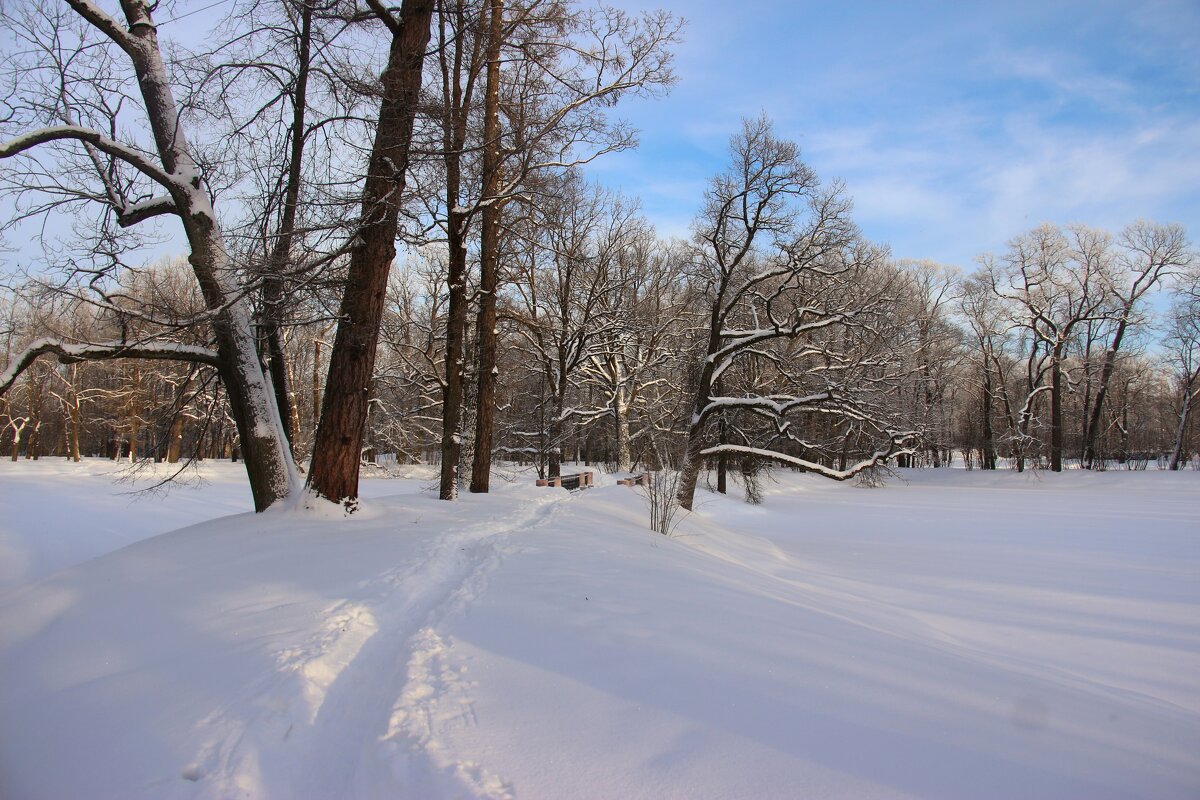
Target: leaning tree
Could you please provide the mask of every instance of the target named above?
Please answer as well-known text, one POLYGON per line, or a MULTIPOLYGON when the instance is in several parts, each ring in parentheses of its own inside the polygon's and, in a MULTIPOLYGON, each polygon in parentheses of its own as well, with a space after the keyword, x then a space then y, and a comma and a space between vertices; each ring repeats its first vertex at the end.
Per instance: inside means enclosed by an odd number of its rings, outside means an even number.
POLYGON ((776 137, 767 118, 745 121, 741 131, 731 139, 731 167, 713 179, 706 193, 704 210, 694 225, 693 278, 699 286, 708 321, 702 362, 696 367, 695 392, 676 501, 691 510, 699 472, 707 458, 729 455, 777 461, 837 479, 847 479, 909 448, 913 433, 897 429, 878 400, 880 386, 888 383, 887 364, 869 345, 895 300, 883 250, 864 242, 850 216, 850 204, 839 186, 825 187, 800 159, 796 144, 776 137), (797 424, 797 417, 836 418, 875 443, 873 451, 851 464, 828 464, 809 455, 823 448, 806 434, 815 427, 797 424), (768 421, 771 437, 765 442, 711 441, 711 423, 719 419, 768 421), (740 392, 723 379, 745 364, 757 387, 740 392))
MULTIPOLYGON (((237 427, 256 509, 260 511, 296 493, 301 486, 271 389, 258 357, 250 303, 240 270, 231 258, 204 169, 195 157, 168 77, 152 13, 156 4, 145 0, 120 0, 123 23, 89 0, 65 0, 73 15, 49 4, 36 4, 5 20, 29 46, 23 51, 27 59, 8 96, 4 131, 20 132, 0 144, 0 158, 16 166, 3 178, 8 188, 26 200, 40 189, 47 199, 33 199, 25 208, 34 215, 81 203, 97 203, 104 213, 92 255, 98 259, 112 254, 119 231, 168 214, 178 219, 189 248, 188 262, 207 309, 201 321, 211 326, 216 348, 185 346, 154 338, 81 343, 42 339, 13 359, 0 379, 0 394, 42 353, 51 353, 66 361, 125 357, 192 361, 215 365, 221 377, 237 427)), ((104 288, 116 280, 117 258, 89 269, 84 284, 97 290, 92 302, 112 306, 112 292, 104 288)))

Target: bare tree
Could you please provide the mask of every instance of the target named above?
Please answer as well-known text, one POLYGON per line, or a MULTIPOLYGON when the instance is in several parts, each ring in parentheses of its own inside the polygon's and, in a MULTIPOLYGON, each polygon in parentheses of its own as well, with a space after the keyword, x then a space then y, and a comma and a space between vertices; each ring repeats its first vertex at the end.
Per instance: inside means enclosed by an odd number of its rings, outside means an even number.
POLYGON ((1130 326, 1136 323, 1139 305, 1144 297, 1161 283, 1162 278, 1187 266, 1190 260, 1189 245, 1184 230, 1178 225, 1163 226, 1145 222, 1139 222, 1125 228, 1118 241, 1119 249, 1109 291, 1115 305, 1113 317, 1116 322, 1104 357, 1094 401, 1084 429, 1083 465, 1092 470, 1097 466, 1097 442, 1102 425, 1104 406, 1119 351, 1130 326))
POLYGON ((360 212, 343 294, 307 484, 318 496, 354 507, 358 494, 358 480, 376 352, 385 301, 388 278, 396 250, 395 243, 409 160, 409 151, 427 46, 430 39, 434 0, 404 0, 398 17, 376 0, 367 1, 371 12, 391 35, 388 59, 380 81, 381 99, 371 155, 367 165, 360 212))
MULTIPOLYGON (((31 157, 42 147, 71 144, 91 164, 92 188, 82 185, 66 194, 70 200, 89 199, 100 203, 121 226, 128 227, 162 215, 177 215, 190 248, 189 261, 206 305, 216 344, 215 358, 237 426, 256 508, 260 511, 293 494, 300 485, 276 406, 257 355, 250 304, 229 253, 204 174, 194 155, 181 120, 159 44, 151 4, 142 0, 122 0, 123 25, 89 0, 66 0, 71 9, 96 32, 122 52, 132 70, 142 112, 153 139, 152 150, 120 137, 117 114, 123 103, 119 95, 105 106, 106 87, 93 85, 86 93, 95 103, 86 110, 109 122, 107 130, 82 124, 72 91, 77 85, 64 85, 57 98, 42 98, 13 115, 21 122, 43 125, 0 144, 0 158, 31 157), (57 119, 46 119, 46 109, 57 109, 57 119), (157 192, 135 194, 153 186, 157 192)), ((71 358, 127 355, 195 360, 201 357, 196 351, 159 342, 117 341, 96 348, 73 351, 71 358)), ((100 44, 86 33, 79 39, 76 53, 100 44)), ((22 368, 32 360, 21 356, 8 369, 22 368)), ((56 182, 60 188, 83 176, 72 175, 56 182)), ((67 75, 62 61, 50 68, 67 75)), ((113 80, 101 74, 96 80, 113 80)))
POLYGON ((513 272, 514 320, 525 352, 537 370, 545 393, 546 424, 538 436, 545 441, 549 476, 557 478, 569 421, 592 421, 606 411, 568 406, 568 395, 581 376, 583 367, 599 352, 601 335, 615 323, 615 310, 604 301, 614 293, 620 277, 617 267, 618 252, 627 244, 633 231, 633 209, 620 198, 586 185, 578 174, 569 173, 559 181, 552 200, 543 203, 542 213, 526 221, 527 236, 522 242, 523 255, 516 256, 513 272))
POLYGON ((522 25, 512 25, 507 33, 499 16, 504 12, 499 0, 491 0, 491 46, 501 48, 488 56, 489 72, 485 117, 480 262, 479 303, 476 325, 477 369, 475 444, 470 491, 485 492, 489 489, 497 373, 496 304, 499 288, 498 260, 502 214, 506 203, 518 196, 528 201, 529 179, 547 171, 559 171, 635 145, 636 140, 628 126, 608 120, 603 110, 628 95, 652 95, 673 83, 671 46, 678 40, 681 23, 663 11, 636 16, 608 7, 582 11, 568 10, 553 2, 533 2, 513 8, 522 25))
POLYGON ((1017 428, 1016 415, 1008 389, 1011 358, 1006 351, 1007 310, 1003 300, 994 293, 989 280, 983 275, 977 274, 963 281, 959 301, 960 312, 970 332, 976 385, 978 389, 978 420, 980 427, 978 446, 981 467, 986 470, 997 469, 998 438, 995 426, 997 417, 996 404, 1000 404, 1000 418, 1004 423, 1010 438, 1017 428))
POLYGON ((597 333, 590 354, 580 369, 588 385, 596 387, 601 392, 597 410, 612 422, 613 463, 620 472, 633 468, 635 443, 666 422, 673 412, 660 401, 663 390, 676 390, 671 371, 678 368, 678 349, 683 327, 689 319, 678 278, 672 271, 675 261, 671 248, 658 242, 650 230, 634 225, 627 244, 616 252, 615 280, 610 281, 611 291, 601 298, 606 310, 605 323, 597 333), (642 418, 635 431, 635 413, 642 418))
POLYGON ((886 287, 869 279, 885 262, 884 253, 863 242, 850 218, 850 206, 839 187, 826 188, 800 159, 796 144, 776 138, 767 118, 744 121, 742 131, 731 139, 731 169, 714 178, 705 196, 705 209, 695 225, 696 251, 694 268, 708 310, 707 341, 697 379, 677 499, 682 507, 691 510, 699 472, 706 458, 724 453, 775 460, 837 479, 846 479, 905 449, 913 434, 896 430, 856 398, 843 376, 853 375, 853 340, 871 325, 871 318, 888 300, 886 287), (708 422, 719 413, 742 413, 770 421, 778 438, 803 450, 807 445, 788 420, 789 415, 807 412, 854 421, 883 437, 874 453, 840 470, 783 450, 732 443, 708 444, 708 422), (716 385, 733 366, 749 359, 780 375, 782 385, 803 386, 807 391, 717 396, 716 385), (796 342, 798 346, 783 357, 768 348, 780 342, 796 342))
POLYGON ((909 288, 904 294, 910 313, 912 331, 911 364, 914 412, 911 416, 920 430, 925 463, 936 468, 947 463, 949 450, 952 380, 959 349, 959 332, 950 322, 947 310, 954 299, 960 278, 956 269, 928 261, 902 261, 897 266, 908 278, 909 288))
POLYGON ((470 122, 480 77, 485 65, 485 43, 490 43, 488 4, 456 0, 441 6, 438 17, 438 61, 442 106, 438 121, 441 128, 444 172, 444 227, 447 249, 446 274, 447 306, 445 326, 445 376, 442 390, 440 498, 448 501, 456 498, 461 478, 459 470, 464 432, 462 425, 466 360, 465 343, 469 299, 467 290, 469 226, 478 209, 478 204, 465 202, 466 182, 463 174, 468 168, 470 122))
MULTIPOLYGON (((1109 311, 1108 282, 1107 275, 1111 268, 1109 237, 1104 232, 1081 226, 1072 226, 1067 235, 1052 225, 1043 225, 1010 241, 1002 263, 987 261, 985 265, 994 291, 1019 309, 1015 323, 1023 328, 1030 337, 1026 373, 1028 388, 1025 402, 1018 415, 1017 435, 1029 439, 1037 401, 1040 395, 1049 394, 1051 406, 1049 426, 1051 470, 1058 472, 1063 470, 1064 437, 1063 406, 1065 390, 1064 357, 1077 327, 1087 321, 1105 318, 1109 311)), ((1023 456, 1018 455, 1018 469, 1024 467, 1023 456)))
POLYGON ((1178 470, 1188 462, 1187 431, 1194 411, 1200 404, 1200 270, 1193 269, 1183 280, 1171 311, 1167 345, 1174 372, 1176 422, 1174 439, 1169 460, 1169 469, 1178 470))

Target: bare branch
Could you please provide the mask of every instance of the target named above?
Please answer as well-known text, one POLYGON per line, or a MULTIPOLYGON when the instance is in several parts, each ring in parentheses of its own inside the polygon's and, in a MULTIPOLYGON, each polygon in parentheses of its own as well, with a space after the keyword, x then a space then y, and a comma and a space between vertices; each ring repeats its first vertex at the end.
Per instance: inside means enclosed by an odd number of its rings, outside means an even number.
POLYGON ((81 362, 130 358, 192 362, 217 367, 219 363, 217 351, 195 346, 166 342, 123 342, 68 344, 56 339, 43 338, 35 341, 16 357, 0 375, 0 395, 5 394, 21 374, 31 366, 40 355, 51 354, 57 357, 59 363, 66 364, 81 362))

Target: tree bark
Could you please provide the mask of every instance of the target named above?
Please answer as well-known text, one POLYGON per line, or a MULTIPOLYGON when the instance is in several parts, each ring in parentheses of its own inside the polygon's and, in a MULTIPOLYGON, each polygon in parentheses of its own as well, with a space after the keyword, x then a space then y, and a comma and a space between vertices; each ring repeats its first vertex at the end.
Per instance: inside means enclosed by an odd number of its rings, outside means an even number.
POLYGON ((485 105, 482 197, 485 204, 481 214, 480 295, 477 323, 478 370, 477 407, 473 464, 470 492, 485 493, 489 491, 497 376, 497 323, 496 306, 497 298, 501 203, 499 198, 501 158, 499 107, 500 69, 500 49, 502 36, 503 0, 489 0, 490 8, 485 105))
POLYGON ((630 411, 629 404, 626 398, 626 391, 623 385, 618 385, 613 403, 614 423, 614 445, 616 461, 618 470, 624 472, 632 469, 632 457, 630 425, 629 415, 630 411))
POLYGON ((446 170, 447 242, 447 285, 448 297, 445 369, 446 373, 442 407, 442 430, 439 499, 454 500, 459 490, 463 431, 463 407, 465 392, 465 346, 469 301, 466 293, 467 275, 467 256, 466 239, 471 215, 461 209, 462 156, 467 136, 467 125, 478 68, 478 44, 482 36, 475 35, 470 56, 464 64, 464 48, 466 20, 463 3, 459 2, 455 8, 456 21, 452 63, 447 63, 446 54, 449 44, 443 34, 440 38, 443 90, 447 105, 446 117, 443 121, 443 141, 446 170), (460 80, 466 71, 465 86, 460 80))
POLYGON ((180 460, 184 418, 182 413, 177 413, 172 419, 169 429, 166 456, 167 463, 176 463, 180 460))
POLYGON ((1061 347, 1056 347, 1053 352, 1051 398, 1051 428, 1050 433, 1051 443, 1051 472, 1063 472, 1064 435, 1063 424, 1063 391, 1062 380, 1061 347))
POLYGON ((182 221, 191 252, 188 257, 207 307, 216 311, 213 321, 221 377, 240 436, 256 511, 261 511, 293 492, 296 471, 282 434, 282 425, 257 356, 251 324, 250 303, 241 293, 202 175, 181 126, 148 6, 143 0, 120 0, 129 30, 111 29, 115 23, 107 17, 97 17, 93 6, 69 0, 78 13, 117 42, 129 56, 135 68, 139 88, 162 165, 172 180, 167 188, 182 221))
POLYGON ((1122 316, 1118 323, 1112 342, 1106 353, 1094 401, 1091 410, 1086 430, 1084 453, 1084 465, 1089 469, 1095 469, 1097 458, 1097 445, 1102 418, 1104 404, 1115 365, 1116 359, 1127 325, 1127 316, 1122 316))
POLYGON ((992 416, 993 403, 991 375, 985 363, 984 370, 984 377, 981 394, 982 437, 981 448, 981 468, 985 470, 995 470, 997 465, 992 416))
POLYGON ((552 415, 548 423, 549 435, 549 442, 547 476, 553 478, 560 476, 563 457, 564 435, 563 413, 565 406, 565 400, 563 393, 565 386, 564 379, 560 371, 558 383, 558 390, 552 398, 552 415))
MULTIPOLYGON (((70 408, 70 428, 69 450, 71 459, 78 464, 81 460, 80 437, 82 422, 82 416, 77 387, 73 385, 70 396, 71 403, 70 408)), ((74 381, 74 371, 72 379, 74 381)))
POLYGON ((1177 425, 1175 439, 1169 463, 1169 470, 1174 471, 1180 470, 1187 460, 1185 451, 1187 429, 1191 413, 1194 407, 1200 399, 1200 389, 1193 389, 1200 377, 1200 368, 1192 374, 1182 393, 1182 403, 1177 425))
POLYGON ((465 341, 468 305, 466 293, 466 275, 465 216, 452 211, 449 215, 448 246, 448 302, 445 364, 446 374, 442 408, 442 430, 439 499, 452 500, 457 497, 459 480, 458 469, 462 445, 462 411, 464 396, 465 358, 465 341))
POLYGON ((139 439, 141 423, 140 392, 141 372, 134 361, 128 412, 129 418, 129 462, 137 462, 140 443, 139 439))
POLYGON ((295 452, 295 431, 292 423, 295 412, 282 333, 282 304, 284 300, 284 274, 291 261, 300 191, 305 141, 307 90, 310 68, 311 28, 313 4, 306 0, 301 2, 296 81, 292 101, 291 138, 287 177, 280 220, 268 261, 267 273, 264 279, 262 325, 267 350, 269 373, 280 417, 289 423, 283 428, 291 451, 295 452))
POLYGON ((392 20, 393 32, 387 64, 382 76, 383 96, 363 194, 360 225, 351 256, 327 378, 308 481, 312 491, 331 501, 353 504, 358 495, 359 467, 377 346, 389 274, 396 251, 395 242, 409 156, 409 150, 426 48, 429 41, 434 0, 403 0, 399 22, 392 20))
MULTIPOLYGON (((720 453, 717 458, 717 492, 721 494, 727 494, 728 456, 724 453, 720 453)), ((719 416, 718 425, 718 444, 728 444, 728 423, 725 415, 722 411, 719 416)), ((721 394, 723 390, 718 379, 716 390, 717 394, 721 394)))
POLYGON ((695 491, 698 480, 699 473, 704 461, 702 453, 704 448, 703 433, 703 423, 699 421, 697 415, 690 426, 684 458, 680 473, 676 499, 681 508, 689 511, 693 509, 695 491))

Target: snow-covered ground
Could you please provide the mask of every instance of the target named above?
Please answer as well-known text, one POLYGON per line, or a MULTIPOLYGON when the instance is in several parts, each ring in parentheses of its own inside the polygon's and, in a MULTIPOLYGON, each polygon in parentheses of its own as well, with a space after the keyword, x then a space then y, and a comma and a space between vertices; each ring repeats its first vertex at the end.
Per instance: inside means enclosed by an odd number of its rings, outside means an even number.
POLYGON ((1200 472, 1026 475, 949 470, 910 472, 879 490, 790 475, 771 485, 762 507, 709 495, 671 539, 647 532, 645 508, 633 489, 608 485, 576 495, 502 480, 493 494, 439 503, 423 479, 365 481, 363 511, 346 521, 291 511, 254 516, 238 465, 206 464, 207 484, 133 502, 108 474, 110 463, 0 462, 0 791, 2 798, 761 798, 1195 798, 1200 795, 1200 472))

